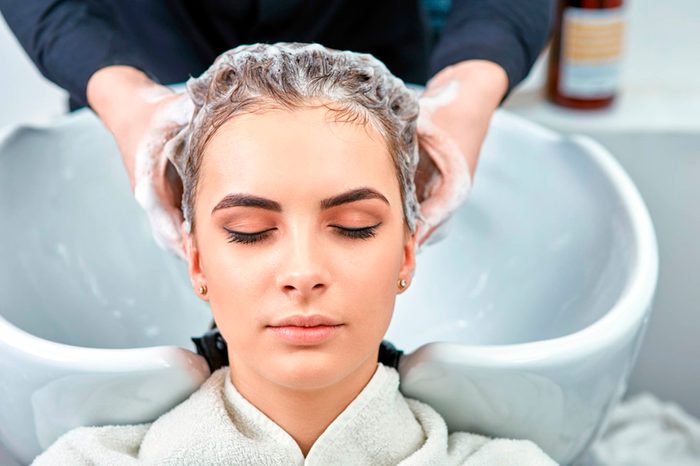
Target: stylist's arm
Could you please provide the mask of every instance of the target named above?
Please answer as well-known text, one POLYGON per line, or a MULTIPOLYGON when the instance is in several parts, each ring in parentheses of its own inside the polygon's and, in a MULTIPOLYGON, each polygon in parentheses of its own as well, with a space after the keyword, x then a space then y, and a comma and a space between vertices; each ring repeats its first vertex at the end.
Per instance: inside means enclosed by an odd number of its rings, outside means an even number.
POLYGON ((417 125, 421 157, 416 176, 416 188, 423 218, 418 230, 418 245, 425 245, 428 239, 437 240, 446 233, 441 226, 468 196, 476 170, 480 150, 494 112, 516 85, 524 79, 545 44, 550 32, 555 4, 553 0, 453 0, 440 38, 431 55, 429 77, 425 91, 420 100, 420 115, 417 125))
POLYGON ((187 93, 175 93, 170 89, 154 82, 141 71, 131 66, 108 66, 100 69, 91 76, 87 85, 87 99, 89 104, 115 138, 136 199, 148 215, 155 238, 162 245, 184 257, 181 235, 182 214, 180 208, 182 189, 181 181, 168 157, 172 138, 179 129, 187 124, 192 113, 192 104, 187 93))

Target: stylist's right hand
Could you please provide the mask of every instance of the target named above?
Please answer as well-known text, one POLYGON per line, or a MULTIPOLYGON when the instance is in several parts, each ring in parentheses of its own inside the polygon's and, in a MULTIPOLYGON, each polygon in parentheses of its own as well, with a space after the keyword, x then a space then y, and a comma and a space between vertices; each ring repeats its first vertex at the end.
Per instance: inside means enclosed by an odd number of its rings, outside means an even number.
POLYGON ((131 183, 132 193, 147 213, 155 239, 161 247, 168 248, 184 259, 184 247, 181 235, 182 215, 181 208, 182 184, 168 152, 173 149, 167 144, 179 130, 189 122, 193 109, 192 103, 187 93, 175 93, 170 89, 154 82, 143 72, 133 67, 119 65, 102 68, 92 75, 87 86, 87 96, 89 104, 115 138, 131 183))

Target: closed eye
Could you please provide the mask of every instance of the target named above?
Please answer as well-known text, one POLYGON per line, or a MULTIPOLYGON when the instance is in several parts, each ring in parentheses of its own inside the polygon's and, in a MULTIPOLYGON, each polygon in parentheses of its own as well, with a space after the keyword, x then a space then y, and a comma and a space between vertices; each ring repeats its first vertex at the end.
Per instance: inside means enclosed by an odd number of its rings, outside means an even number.
MULTIPOLYGON (((224 229, 227 233, 229 238, 228 242, 234 242, 244 244, 252 244, 264 240, 274 228, 252 233, 234 231, 228 228, 224 227, 224 229)), ((335 228, 339 234, 352 239, 358 239, 367 240, 376 235, 376 229, 380 226, 382 222, 379 222, 378 224, 366 227, 358 228, 350 228, 333 225, 331 227, 335 228)))
POLYGON ((229 237, 228 242, 235 242, 244 244, 248 244, 257 242, 263 239, 267 236, 267 233, 273 229, 264 230, 259 232, 248 233, 235 231, 224 227, 229 237))
POLYGON ((375 236, 377 227, 382 224, 379 222, 378 224, 371 226, 359 228, 349 228, 331 225, 335 228, 338 229, 339 233, 347 237, 355 239, 363 239, 365 240, 375 236))

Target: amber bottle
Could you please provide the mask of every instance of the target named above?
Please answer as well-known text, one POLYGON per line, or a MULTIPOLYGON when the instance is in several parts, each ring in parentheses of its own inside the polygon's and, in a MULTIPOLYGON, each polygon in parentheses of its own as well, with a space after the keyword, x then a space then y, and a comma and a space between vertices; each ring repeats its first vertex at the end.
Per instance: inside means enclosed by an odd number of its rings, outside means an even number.
POLYGON ((618 91, 618 86, 624 29, 623 0, 559 0, 548 66, 547 89, 547 96, 549 100, 563 106, 580 109, 593 109, 605 107, 612 103, 618 91))

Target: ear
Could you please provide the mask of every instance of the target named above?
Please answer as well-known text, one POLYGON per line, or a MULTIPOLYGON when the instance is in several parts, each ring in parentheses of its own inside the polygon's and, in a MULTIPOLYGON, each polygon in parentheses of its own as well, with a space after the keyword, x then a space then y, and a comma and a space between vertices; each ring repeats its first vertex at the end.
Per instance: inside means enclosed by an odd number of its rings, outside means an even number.
POLYGON ((201 266, 200 257, 195 234, 187 232, 183 224, 181 231, 184 243, 186 260, 188 261, 188 271, 195 293, 203 300, 208 301, 207 295, 200 293, 200 286, 207 283, 201 266))
POLYGON ((415 259, 416 255, 416 244, 417 236, 415 232, 413 233, 407 233, 403 248, 403 254, 402 263, 399 274, 399 279, 405 279, 409 285, 398 293, 402 293, 408 289, 412 280, 414 274, 416 263, 415 259))

